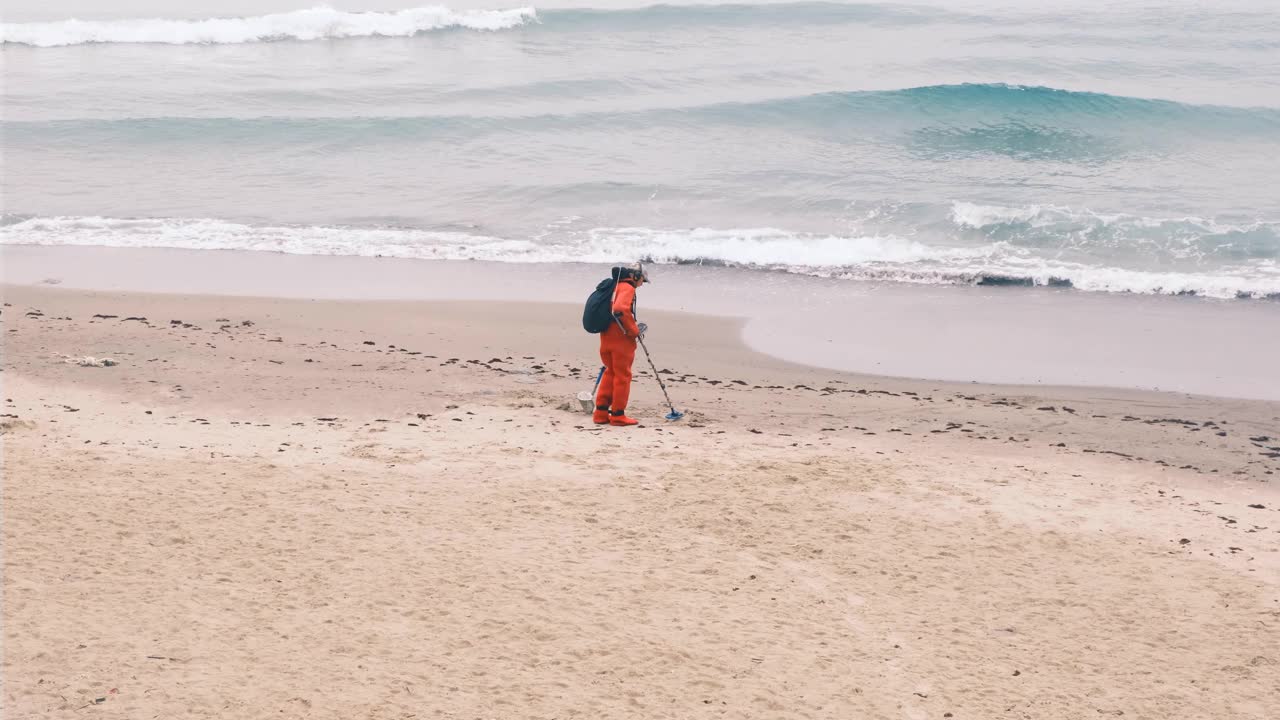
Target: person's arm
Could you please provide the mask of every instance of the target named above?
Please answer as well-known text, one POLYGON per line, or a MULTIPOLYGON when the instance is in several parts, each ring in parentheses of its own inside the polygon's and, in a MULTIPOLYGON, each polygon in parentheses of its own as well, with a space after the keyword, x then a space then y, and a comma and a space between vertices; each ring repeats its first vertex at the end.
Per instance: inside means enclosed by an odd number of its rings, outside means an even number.
POLYGON ((632 284, 625 282, 619 282, 612 306, 612 312, 615 318, 620 322, 626 336, 635 338, 640 333, 632 310, 636 289, 632 284))

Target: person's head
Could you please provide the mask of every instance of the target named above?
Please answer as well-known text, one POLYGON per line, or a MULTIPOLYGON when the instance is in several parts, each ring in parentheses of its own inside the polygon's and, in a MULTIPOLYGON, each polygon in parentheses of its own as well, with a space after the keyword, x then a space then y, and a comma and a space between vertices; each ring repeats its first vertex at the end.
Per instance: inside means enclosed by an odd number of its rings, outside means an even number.
POLYGON ((639 287, 648 281, 649 277, 642 263, 638 262, 630 265, 620 266, 613 268, 613 274, 615 279, 632 283, 634 286, 639 287))

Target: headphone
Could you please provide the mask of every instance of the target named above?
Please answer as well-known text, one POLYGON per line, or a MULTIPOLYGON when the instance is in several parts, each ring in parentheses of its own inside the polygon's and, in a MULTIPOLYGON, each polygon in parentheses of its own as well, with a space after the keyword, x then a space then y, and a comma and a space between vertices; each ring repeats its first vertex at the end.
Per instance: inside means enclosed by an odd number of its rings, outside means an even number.
POLYGON ((637 262, 634 266, 615 266, 612 270, 612 275, 615 281, 630 280, 637 280, 648 281, 648 276, 641 263, 637 262))

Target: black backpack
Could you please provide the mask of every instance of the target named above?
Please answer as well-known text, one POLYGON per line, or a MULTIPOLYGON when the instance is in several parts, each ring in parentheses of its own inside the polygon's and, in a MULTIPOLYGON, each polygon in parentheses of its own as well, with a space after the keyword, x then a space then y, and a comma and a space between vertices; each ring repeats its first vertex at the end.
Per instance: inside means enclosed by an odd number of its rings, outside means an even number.
POLYGON ((600 282, 588 298, 585 304, 583 316, 583 327, 589 333, 596 334, 604 332, 613 321, 612 304, 617 281, 611 277, 600 282))

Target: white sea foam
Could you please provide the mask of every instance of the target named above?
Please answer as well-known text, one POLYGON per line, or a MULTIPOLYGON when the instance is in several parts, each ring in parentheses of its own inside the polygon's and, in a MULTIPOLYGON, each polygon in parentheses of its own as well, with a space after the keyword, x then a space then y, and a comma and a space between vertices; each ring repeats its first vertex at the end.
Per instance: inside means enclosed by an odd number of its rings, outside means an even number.
POLYGON ((1280 272, 1268 272, 1267 268, 1249 267, 1222 268, 1211 272, 1157 272, 1050 261, 1032 258, 1003 257, 990 263, 942 266, 925 263, 917 266, 868 265, 839 271, 833 275, 843 279, 946 285, 1006 284, 1069 287, 1084 291, 1164 295, 1185 295, 1221 299, 1255 298, 1259 299, 1280 298, 1280 272))
POLYGON ((427 31, 455 28, 495 31, 514 27, 537 20, 536 10, 530 7, 498 10, 476 10, 456 11, 444 6, 425 6, 392 12, 349 12, 323 7, 250 17, 202 19, 198 20, 138 19, 103 21, 68 20, 36 23, 0 23, 0 42, 46 47, 99 43, 230 44, 278 40, 313 40, 379 36, 404 37, 427 31))
POLYGON ((996 224, 1015 222, 1027 222, 1039 215, 1041 211, 1040 206, 1034 205, 1018 208, 1012 208, 1000 206, 983 205, 966 202, 954 202, 952 206, 951 220, 958 226, 972 228, 981 228, 996 224))
POLYGON ((361 228, 326 226, 255 226, 213 219, 123 219, 96 217, 43 217, 24 219, 9 217, 0 226, 0 244, 64 245, 265 251, 307 255, 376 256, 416 259, 541 263, 568 262, 608 263, 639 257, 662 263, 740 266, 840 278, 935 284, 994 283, 1071 286, 1081 290, 1154 294, 1192 294, 1214 298, 1280 297, 1280 267, 1273 261, 1221 267, 1205 272, 1156 272, 1049 260, 1026 249, 1000 242, 968 247, 941 247, 893 236, 846 237, 805 235, 767 228, 734 230, 696 229, 674 231, 643 228, 600 228, 579 232, 565 230, 533 239, 515 239, 456 232, 403 228, 361 228))
POLYGON ((71 245, 197 249, 228 249, 326 255, 381 256, 426 259, 478 260, 512 262, 612 262, 621 257, 641 256, 665 263, 704 263, 784 269, 788 267, 840 267, 865 263, 912 263, 924 261, 977 260, 991 255, 991 248, 939 248, 896 237, 846 237, 800 235, 770 228, 735 230, 697 229, 670 231, 641 228, 599 228, 580 233, 564 232, 558 239, 542 236, 537 241, 408 228, 358 228, 327 226, 255 226, 213 219, 126 219, 95 217, 36 217, 0 226, 0 242, 8 244, 71 245))
POLYGON ((926 261, 949 261, 984 258, 990 254, 991 247, 961 248, 936 247, 894 236, 856 236, 804 235, 771 228, 725 230, 700 228, 674 231, 643 228, 602 228, 591 230, 581 249, 605 262, 630 253, 652 258, 656 262, 678 263, 698 261, 780 269, 795 267, 829 268, 868 263, 886 263, 905 264, 926 261))

